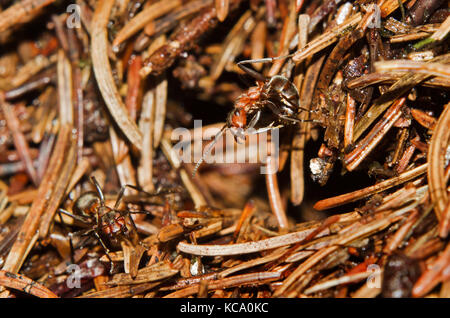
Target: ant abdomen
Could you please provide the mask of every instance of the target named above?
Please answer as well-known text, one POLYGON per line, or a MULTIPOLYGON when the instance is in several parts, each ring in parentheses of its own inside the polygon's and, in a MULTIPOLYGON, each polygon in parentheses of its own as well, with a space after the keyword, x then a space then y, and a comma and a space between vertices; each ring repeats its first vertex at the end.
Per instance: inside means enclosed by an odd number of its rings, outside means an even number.
POLYGON ((298 91, 296 87, 290 80, 283 76, 278 75, 274 76, 265 84, 266 88, 265 88, 269 95, 276 93, 281 99, 288 113, 293 114, 298 113, 299 109, 299 95, 298 91))
POLYGON ((95 214, 97 210, 100 205, 101 201, 97 193, 93 191, 89 191, 81 195, 75 202, 73 206, 73 209, 75 213, 79 214, 90 215, 95 214))

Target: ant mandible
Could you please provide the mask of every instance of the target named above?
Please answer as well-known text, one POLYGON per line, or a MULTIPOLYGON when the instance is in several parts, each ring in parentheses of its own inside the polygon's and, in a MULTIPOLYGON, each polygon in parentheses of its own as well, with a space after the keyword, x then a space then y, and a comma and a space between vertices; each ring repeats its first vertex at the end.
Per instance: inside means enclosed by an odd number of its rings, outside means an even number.
POLYGON ((257 85, 249 88, 247 91, 239 96, 234 104, 234 108, 228 115, 226 123, 215 136, 205 150, 200 160, 196 164, 192 173, 193 177, 204 160, 226 129, 230 129, 238 143, 240 139, 245 140, 245 130, 253 129, 259 121, 264 110, 269 110, 275 115, 276 119, 266 127, 257 130, 253 132, 257 134, 272 129, 303 122, 309 122, 314 120, 303 120, 298 118, 298 114, 302 111, 313 112, 300 106, 299 99, 299 93, 296 87, 289 79, 282 75, 278 75, 268 78, 246 66, 244 64, 273 62, 278 59, 284 59, 293 55, 288 55, 282 57, 247 60, 241 61, 237 63, 238 67, 256 80, 257 85))

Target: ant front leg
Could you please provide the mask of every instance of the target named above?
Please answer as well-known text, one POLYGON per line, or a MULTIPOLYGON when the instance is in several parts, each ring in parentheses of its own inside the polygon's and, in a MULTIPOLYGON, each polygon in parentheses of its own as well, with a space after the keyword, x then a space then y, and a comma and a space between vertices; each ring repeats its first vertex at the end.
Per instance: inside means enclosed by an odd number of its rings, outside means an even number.
POLYGON ((101 237, 97 231, 96 229, 94 232, 94 234, 95 236, 100 243, 105 252, 108 259, 110 263, 110 274, 113 274, 114 270, 114 264, 110 255, 110 251, 107 247, 103 241, 101 237))
POLYGON ((282 119, 288 121, 296 123, 301 123, 312 122, 319 123, 321 122, 313 119, 304 119, 292 118, 288 116, 284 115, 280 112, 280 110, 275 104, 270 101, 264 101, 264 104, 268 106, 269 108, 273 113, 273 114, 282 119))
POLYGON ((256 124, 259 120, 261 114, 261 110, 258 110, 256 114, 255 114, 249 123, 248 127, 246 128, 248 129, 252 129, 254 128, 256 124))

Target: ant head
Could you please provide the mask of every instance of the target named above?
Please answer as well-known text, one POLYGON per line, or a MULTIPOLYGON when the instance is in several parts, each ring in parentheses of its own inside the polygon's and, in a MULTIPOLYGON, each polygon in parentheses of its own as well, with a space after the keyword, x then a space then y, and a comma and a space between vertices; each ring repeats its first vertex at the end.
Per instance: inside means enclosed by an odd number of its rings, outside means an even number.
POLYGON ((237 108, 233 110, 229 113, 229 114, 227 122, 228 127, 240 128, 244 128, 247 123, 247 114, 245 110, 241 108, 237 108))

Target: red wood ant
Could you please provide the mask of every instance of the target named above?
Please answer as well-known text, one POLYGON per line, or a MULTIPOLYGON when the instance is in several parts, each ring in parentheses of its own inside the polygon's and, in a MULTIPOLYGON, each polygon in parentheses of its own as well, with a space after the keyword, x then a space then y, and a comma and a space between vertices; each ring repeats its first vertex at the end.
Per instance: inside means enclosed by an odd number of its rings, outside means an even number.
POLYGON ((298 114, 302 111, 306 111, 310 112, 310 110, 300 107, 299 102, 299 93, 296 87, 289 79, 282 75, 278 75, 268 78, 257 72, 245 66, 243 64, 272 62, 275 60, 285 58, 292 55, 275 58, 268 58, 252 60, 245 60, 237 63, 238 67, 251 76, 256 80, 257 85, 250 88, 238 97, 234 105, 234 109, 229 113, 225 124, 206 148, 201 159, 197 162, 192 175, 194 176, 199 167, 226 129, 230 129, 238 143, 240 139, 245 140, 245 130, 254 129, 259 121, 263 112, 267 110, 275 115, 275 119, 267 126, 252 132, 257 134, 268 130, 312 120, 303 120, 298 118, 298 114))
POLYGON ((114 265, 111 258, 109 246, 113 248, 119 248, 121 242, 125 240, 135 246, 139 240, 136 226, 130 214, 142 213, 147 214, 149 212, 141 211, 136 211, 120 210, 119 206, 127 186, 151 196, 168 193, 173 193, 169 191, 165 192, 159 190, 154 193, 149 193, 131 185, 126 185, 121 188, 113 208, 106 206, 103 191, 95 178, 91 176, 91 180, 97 190, 83 193, 74 203, 73 208, 73 214, 63 209, 58 210, 60 216, 62 221, 61 213, 70 217, 88 227, 76 232, 69 233, 70 245, 72 252, 73 248, 72 238, 77 235, 82 236, 93 234, 104 250, 111 266, 110 273, 113 273, 114 265))

